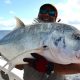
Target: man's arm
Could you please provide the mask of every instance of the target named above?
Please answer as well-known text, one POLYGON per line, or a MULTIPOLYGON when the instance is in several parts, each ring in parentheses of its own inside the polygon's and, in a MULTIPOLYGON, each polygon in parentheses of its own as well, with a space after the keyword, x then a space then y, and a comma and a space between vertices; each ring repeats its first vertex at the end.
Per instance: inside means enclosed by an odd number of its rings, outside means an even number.
MULTIPOLYGON (((58 74, 73 74, 80 73, 80 64, 74 64, 64 65, 58 64, 54 64, 54 72, 58 74)), ((20 70, 23 70, 24 68, 24 64, 19 64, 21 65, 17 65, 14 67, 20 70)), ((32 65, 32 67, 33 67, 33 66, 32 65)))
POLYGON ((73 74, 80 73, 80 64, 74 64, 64 65, 58 64, 54 64, 54 72, 58 74, 73 74))

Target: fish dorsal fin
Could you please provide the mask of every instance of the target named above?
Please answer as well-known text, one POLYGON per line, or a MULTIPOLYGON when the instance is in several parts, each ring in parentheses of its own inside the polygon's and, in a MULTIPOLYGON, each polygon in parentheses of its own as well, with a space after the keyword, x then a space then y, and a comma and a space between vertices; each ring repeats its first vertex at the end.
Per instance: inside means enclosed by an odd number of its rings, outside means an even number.
POLYGON ((17 17, 15 17, 16 21, 16 27, 25 27, 25 24, 17 17))

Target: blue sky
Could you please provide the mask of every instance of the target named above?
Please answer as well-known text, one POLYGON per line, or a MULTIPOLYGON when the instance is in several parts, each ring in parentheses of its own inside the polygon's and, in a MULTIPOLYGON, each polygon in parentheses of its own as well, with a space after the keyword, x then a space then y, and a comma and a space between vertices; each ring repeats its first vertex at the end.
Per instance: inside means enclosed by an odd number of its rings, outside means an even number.
MULTIPOLYGON (((29 18, 33 19, 33 18, 37 17, 38 12, 41 5, 45 3, 49 3, 54 4, 59 3, 61 0, 33 0, 35 1, 31 0, 0 0, 0 8, 1 12, 0 10, 0 16, 6 17, 4 18, 6 19, 13 18, 11 17, 15 15, 20 17, 29 19, 29 18)), ((65 1, 67 0, 62 0, 62 2, 63 3, 67 2, 65 1)))
POLYGON ((80 13, 80 0, 72 0, 74 1, 70 0, 0 0, 0 29, 12 29, 11 25, 12 27, 15 23, 14 15, 15 16, 16 16, 20 18, 23 22, 27 24, 33 21, 33 19, 37 17, 39 9, 41 5, 47 3, 51 3, 51 4, 55 5, 58 10, 58 18, 60 18, 63 20, 60 22, 71 24, 73 24, 71 23, 76 24, 76 22, 79 26, 80 22, 80 15, 79 17, 80 13))

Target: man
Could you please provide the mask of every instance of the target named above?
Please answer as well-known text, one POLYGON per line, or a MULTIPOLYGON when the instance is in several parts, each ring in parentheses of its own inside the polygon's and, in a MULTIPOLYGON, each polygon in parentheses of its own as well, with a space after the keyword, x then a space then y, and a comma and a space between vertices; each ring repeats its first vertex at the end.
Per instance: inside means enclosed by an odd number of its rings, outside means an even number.
MULTIPOLYGON (((80 65, 78 64, 74 64, 64 65, 53 63, 48 61, 43 57, 35 53, 31 53, 31 54, 34 58, 35 59, 25 58, 22 60, 25 62, 29 62, 29 64, 23 65, 16 65, 16 68, 20 69, 24 69, 24 80, 28 80, 26 79, 30 80, 45 80, 45 77, 46 79, 48 75, 51 76, 51 74, 54 70, 54 74, 55 73, 60 75, 61 73, 62 75, 65 74, 69 74, 80 73, 80 65), (43 76, 43 79, 41 79, 40 75, 41 76, 43 76)), ((44 22, 42 23, 46 22, 44 23, 49 22, 56 22, 56 21, 58 14, 57 10, 53 5, 49 4, 45 4, 41 6, 39 11, 38 18, 37 17, 38 22, 44 22)), ((60 78, 58 75, 59 79, 58 77, 59 80, 60 80, 59 77, 60 78)), ((58 23, 60 21, 59 19, 58 23)), ((52 80, 52 79, 53 78, 49 79, 52 80)), ((46 47, 45 45, 44 47, 46 47)), ((62 77, 61 77, 61 78, 64 78, 62 77)), ((64 79, 61 79, 62 80, 64 79)))
POLYGON ((38 20, 41 22, 56 22, 56 21, 58 14, 57 10, 53 5, 49 4, 45 4, 41 6, 39 12, 38 16, 38 20))
MULTIPOLYGON (((29 62, 29 64, 23 65, 16 65, 16 68, 20 69, 24 69, 24 80, 45 80, 49 77, 50 80, 54 79, 55 78, 58 80, 59 79, 60 80, 61 77, 61 80, 65 79, 60 75, 54 75, 56 74, 52 75, 51 74, 52 70, 53 71, 54 64, 48 61, 43 57, 39 55, 38 55, 35 53, 30 54, 34 57, 36 58, 34 59, 30 59, 26 58, 25 57, 24 62, 29 62)), ((41 6, 39 12, 38 16, 37 21, 41 23, 42 21, 43 23, 46 22, 44 23, 51 22, 56 22, 57 16, 58 15, 57 10, 53 5, 49 4, 45 4, 41 6)), ((46 47, 45 45, 44 47, 46 47)))

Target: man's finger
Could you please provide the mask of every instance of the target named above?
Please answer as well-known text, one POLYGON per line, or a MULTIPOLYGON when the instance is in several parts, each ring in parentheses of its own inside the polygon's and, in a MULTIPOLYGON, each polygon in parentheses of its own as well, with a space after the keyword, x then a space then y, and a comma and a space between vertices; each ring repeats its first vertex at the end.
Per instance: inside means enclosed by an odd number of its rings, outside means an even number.
POLYGON ((36 53, 31 53, 32 56, 37 59, 45 59, 46 60, 44 57, 36 53))
POLYGON ((35 59, 29 58, 24 58, 23 61, 25 62, 29 62, 30 63, 34 62, 35 59))
POLYGON ((20 64, 18 65, 17 65, 14 67, 20 70, 23 70, 24 68, 24 64, 20 64))

